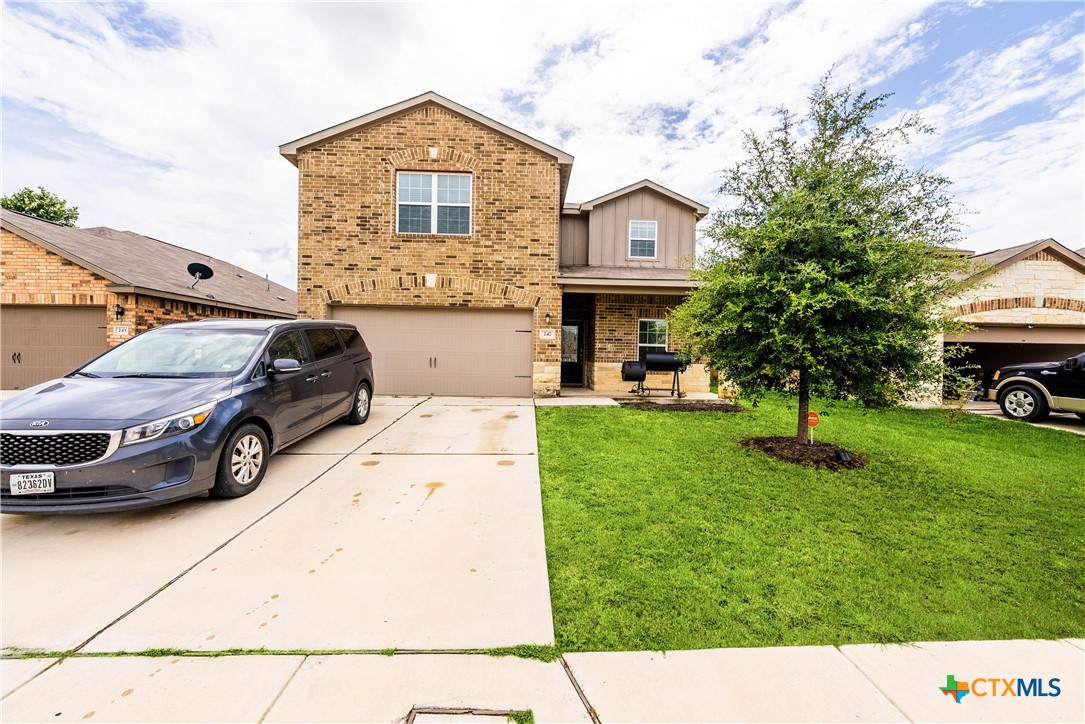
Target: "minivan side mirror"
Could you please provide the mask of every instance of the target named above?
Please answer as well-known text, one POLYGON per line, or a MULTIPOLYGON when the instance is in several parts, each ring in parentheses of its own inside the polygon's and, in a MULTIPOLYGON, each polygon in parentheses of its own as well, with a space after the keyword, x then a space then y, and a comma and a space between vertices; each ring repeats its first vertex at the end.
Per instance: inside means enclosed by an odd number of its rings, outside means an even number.
POLYGON ((274 361, 269 372, 273 374, 286 374, 296 372, 301 369, 301 365, 299 361, 291 358, 281 358, 274 361))

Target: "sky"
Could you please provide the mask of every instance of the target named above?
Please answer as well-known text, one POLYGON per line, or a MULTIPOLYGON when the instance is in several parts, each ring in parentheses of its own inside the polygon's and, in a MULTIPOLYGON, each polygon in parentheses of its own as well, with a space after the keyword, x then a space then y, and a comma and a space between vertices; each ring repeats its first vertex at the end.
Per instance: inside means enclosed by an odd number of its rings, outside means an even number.
POLYGON ((903 152, 910 166, 936 170, 952 179, 954 196, 967 211, 962 248, 982 252, 1050 237, 1075 250, 1085 246, 1085 5, 1080 2, 668 2, 486 3, 461 0, 437 3, 2 3, 2 148, 0 193, 41 185, 80 208, 79 224, 134 231, 224 259, 296 289, 297 170, 277 152, 284 143, 431 90, 575 156, 567 201, 584 202, 645 178, 718 209, 720 172, 743 158, 742 133, 771 129, 779 106, 800 112, 818 79, 832 67, 834 82, 874 93, 892 93, 882 119, 916 111, 938 130, 903 152))

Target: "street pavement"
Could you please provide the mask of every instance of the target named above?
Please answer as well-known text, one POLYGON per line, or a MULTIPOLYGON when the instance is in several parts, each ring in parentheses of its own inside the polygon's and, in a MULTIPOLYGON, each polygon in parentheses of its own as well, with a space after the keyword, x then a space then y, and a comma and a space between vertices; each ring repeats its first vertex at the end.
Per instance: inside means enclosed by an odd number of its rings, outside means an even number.
POLYGON ((80 721, 310 721, 504 721, 508 712, 528 710, 543 721, 1082 721, 1085 647, 1081 640, 929 643, 898 645, 567 654, 554 662, 472 653, 480 649, 554 643, 544 542, 533 401, 501 398, 378 398, 366 426, 333 425, 275 456, 263 485, 247 497, 230 501, 199 499, 134 513, 84 516, 2 516, 2 642, 7 653, 79 651, 76 657, 5 658, 0 663, 0 721, 80 721), (979 678, 1060 680, 1059 697, 987 695, 979 678), (979 687, 958 702, 941 691, 950 675, 979 687))

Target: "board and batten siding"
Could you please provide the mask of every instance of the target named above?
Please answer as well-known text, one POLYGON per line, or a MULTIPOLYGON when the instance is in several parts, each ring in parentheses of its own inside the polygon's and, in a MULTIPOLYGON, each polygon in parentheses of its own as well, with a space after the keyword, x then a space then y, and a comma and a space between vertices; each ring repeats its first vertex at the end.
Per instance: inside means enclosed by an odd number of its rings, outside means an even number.
POLYGON ((569 215, 562 215, 560 231, 560 266, 582 266, 588 264, 588 238, 589 230, 588 217, 584 215, 569 215))
POLYGON ((691 209, 649 189, 640 189, 601 204, 592 209, 589 218, 589 235, 588 264, 594 266, 666 268, 686 268, 691 266, 694 257, 696 217, 691 209), (628 255, 629 220, 658 221, 656 259, 630 259, 628 255))

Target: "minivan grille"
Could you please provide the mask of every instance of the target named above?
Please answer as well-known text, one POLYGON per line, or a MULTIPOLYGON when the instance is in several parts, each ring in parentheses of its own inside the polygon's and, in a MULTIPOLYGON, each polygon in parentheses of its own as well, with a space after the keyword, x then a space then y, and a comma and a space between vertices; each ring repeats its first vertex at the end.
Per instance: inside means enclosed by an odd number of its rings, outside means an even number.
POLYGON ((90 501, 128 496, 140 493, 136 489, 125 486, 88 486, 66 488, 58 487, 54 493, 48 493, 13 495, 6 491, 0 491, 0 501, 13 505, 37 502, 90 501))
POLYGON ((105 455, 109 447, 111 437, 110 433, 65 433, 42 435, 33 435, 13 433, 0 434, 0 464, 5 466, 28 465, 52 465, 56 466, 75 465, 98 460, 105 455))

